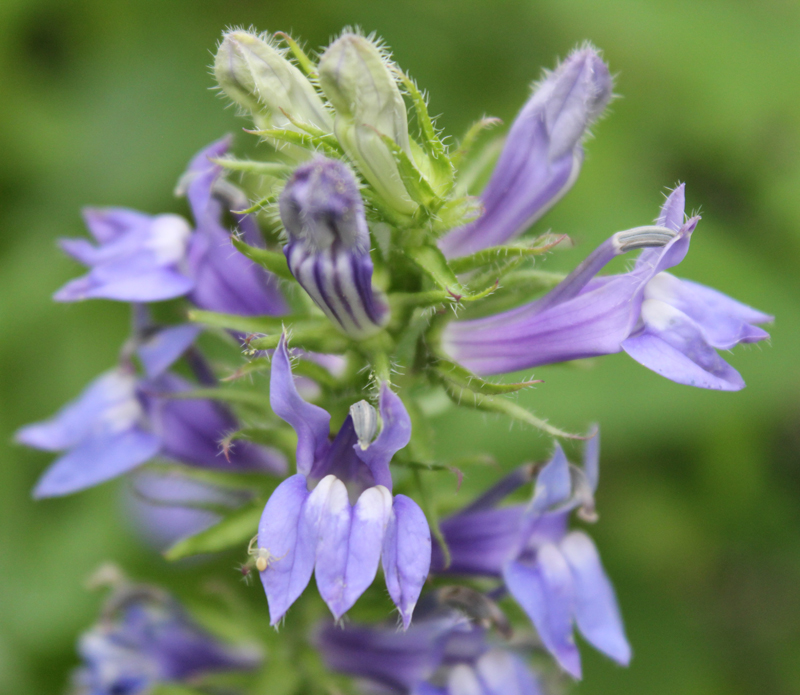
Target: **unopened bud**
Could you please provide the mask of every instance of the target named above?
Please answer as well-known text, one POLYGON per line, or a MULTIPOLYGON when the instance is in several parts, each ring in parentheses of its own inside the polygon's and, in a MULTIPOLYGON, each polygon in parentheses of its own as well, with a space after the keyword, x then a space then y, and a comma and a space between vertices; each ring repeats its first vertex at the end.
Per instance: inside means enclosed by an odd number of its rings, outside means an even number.
POLYGON ((370 239, 362 201, 355 178, 346 165, 340 161, 317 157, 310 162, 298 167, 286 185, 279 200, 280 215, 289 238, 284 250, 291 273, 319 307, 341 331, 355 338, 362 339, 375 333, 388 321, 388 310, 384 300, 372 287, 373 265, 369 254, 370 239))
POLYGON ((413 161, 408 132, 406 107, 394 77, 387 66, 388 61, 381 51, 370 39, 356 34, 346 33, 330 45, 322 56, 318 66, 321 87, 336 111, 334 131, 342 147, 355 162, 363 175, 391 207, 410 215, 417 208, 407 192, 400 177, 395 159, 379 135, 388 136, 413 161))
POLYGON ((272 45, 265 36, 243 31, 231 31, 224 35, 216 56, 214 70, 219 85, 232 100, 252 113, 259 127, 292 128, 291 119, 309 123, 327 132, 332 131, 332 121, 321 99, 308 79, 272 45))

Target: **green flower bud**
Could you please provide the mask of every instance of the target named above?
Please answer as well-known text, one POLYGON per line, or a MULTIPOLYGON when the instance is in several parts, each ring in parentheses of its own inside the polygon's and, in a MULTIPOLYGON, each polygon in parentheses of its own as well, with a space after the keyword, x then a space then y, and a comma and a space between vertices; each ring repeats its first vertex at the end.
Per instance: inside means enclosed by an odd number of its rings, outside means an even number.
POLYGON ((252 113, 257 125, 261 128, 283 128, 294 129, 292 120, 308 123, 328 133, 332 131, 332 122, 321 98, 307 78, 272 45, 266 36, 244 31, 230 31, 224 35, 216 56, 214 70, 219 85, 232 100, 252 113))
POLYGON ((403 98, 381 50, 369 38, 351 33, 346 33, 329 46, 321 58, 318 66, 320 85, 336 112, 334 131, 342 147, 355 162, 362 174, 391 207, 405 214, 412 214, 417 206, 410 197, 400 176, 395 156, 381 139, 381 135, 388 137, 413 161, 413 156, 409 140, 406 108, 403 98))

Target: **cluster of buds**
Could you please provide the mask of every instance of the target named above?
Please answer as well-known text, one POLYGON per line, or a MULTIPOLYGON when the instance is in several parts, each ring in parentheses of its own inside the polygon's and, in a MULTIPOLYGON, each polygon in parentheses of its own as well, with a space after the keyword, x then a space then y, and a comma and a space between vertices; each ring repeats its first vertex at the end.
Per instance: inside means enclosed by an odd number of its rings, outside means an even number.
MULTIPOLYGON (((567 235, 523 236, 573 186, 582 165, 584 139, 613 96, 611 73, 596 48, 582 45, 540 81, 509 131, 485 189, 470 190, 483 157, 475 148, 487 118, 472 127, 452 152, 445 146, 416 84, 372 37, 346 30, 313 60, 293 39, 236 30, 224 33, 213 69, 219 86, 253 124, 269 153, 264 161, 231 158, 225 138, 196 154, 177 189, 188 198, 196 228, 175 214, 153 216, 122 209, 87 212, 86 220, 95 241, 65 240, 64 250, 91 270, 55 294, 60 302, 102 297, 134 304, 134 330, 115 367, 51 420, 21 428, 16 439, 32 447, 64 452, 34 490, 37 497, 68 494, 132 471, 159 456, 170 462, 163 471, 139 471, 138 503, 158 511, 159 538, 176 541, 165 553, 171 559, 250 545, 243 574, 258 574, 267 598, 271 625, 291 624, 312 576, 335 621, 366 600, 380 567, 405 632, 362 626, 317 630, 316 645, 331 669, 370 680, 385 692, 422 695, 541 693, 541 682, 508 641, 512 629, 495 600, 508 594, 527 618, 521 631, 536 630, 539 644, 570 677, 582 676, 574 632, 621 665, 632 657, 614 592, 593 541, 581 530, 570 530, 572 511, 583 523, 597 521, 594 496, 599 481, 599 435, 566 433, 503 396, 540 382, 494 383, 487 376, 620 351, 675 382, 716 390, 740 390, 743 377, 716 352, 769 338, 760 325, 772 318, 714 290, 667 273, 684 259, 700 217, 686 217, 684 185, 671 190, 654 223, 614 233, 564 277, 529 267, 567 235), (432 457, 434 433, 424 418, 438 395, 455 405, 502 414, 560 439, 586 439, 583 467, 572 465, 557 441, 547 462, 519 466, 457 513, 438 521, 437 507, 448 492, 426 485, 428 473, 460 469, 432 457), (425 592, 429 576, 478 576, 496 584, 485 595, 463 586, 425 592), (183 300, 188 323, 160 326, 150 321, 146 303, 183 300), (222 341, 236 368, 221 380, 201 351, 204 339, 222 341), (628 273, 599 275, 612 258, 639 252, 628 273), (500 506, 507 496, 528 483, 534 489, 530 504, 500 506), (194 375, 194 384, 168 370, 181 358, 194 375), (270 377, 268 387, 239 378, 261 372, 270 377), (297 473, 284 475, 293 455, 297 473)), ((169 679, 172 672, 151 653, 175 626, 183 642, 210 645, 209 639, 171 614, 147 612, 159 624, 154 645, 138 646, 124 657, 148 672, 142 683, 169 679)), ((85 638, 81 648, 88 660, 107 658, 106 632, 85 638)), ((125 616, 108 634, 129 631, 125 616)), ((90 668, 86 683, 100 677, 90 668)))

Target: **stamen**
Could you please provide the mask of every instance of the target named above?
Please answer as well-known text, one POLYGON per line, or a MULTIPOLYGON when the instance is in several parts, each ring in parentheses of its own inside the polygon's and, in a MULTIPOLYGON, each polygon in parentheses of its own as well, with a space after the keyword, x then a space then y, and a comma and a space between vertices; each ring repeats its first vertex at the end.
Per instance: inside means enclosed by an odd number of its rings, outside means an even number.
POLYGON ((350 406, 350 414, 362 450, 366 450, 374 438, 377 431, 378 418, 376 410, 366 400, 362 400, 350 406))
POLYGON ((625 253, 629 251, 644 248, 660 247, 664 246, 676 236, 676 232, 668 228, 660 226, 643 226, 616 233, 612 237, 613 241, 618 253, 625 253))

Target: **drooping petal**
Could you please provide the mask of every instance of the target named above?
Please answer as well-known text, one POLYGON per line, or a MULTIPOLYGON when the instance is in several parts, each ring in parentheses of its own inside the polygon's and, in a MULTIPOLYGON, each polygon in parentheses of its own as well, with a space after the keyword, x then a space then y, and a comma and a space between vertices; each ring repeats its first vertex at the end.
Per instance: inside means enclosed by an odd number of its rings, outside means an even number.
POLYGON ((403 495, 396 495, 394 499, 392 510, 384 539, 382 558, 382 563, 389 594, 399 610, 404 628, 408 628, 417 601, 422 587, 428 575, 431 561, 431 542, 430 531, 425 515, 414 501, 403 495))
POLYGON ((149 378, 156 378, 170 368, 193 343, 202 330, 201 326, 194 324, 182 324, 162 329, 156 332, 138 347, 137 352, 144 368, 145 372, 149 378))
POLYGON ((270 404, 276 415, 291 425, 297 434, 298 439, 296 459, 298 472, 308 476, 316 462, 325 456, 330 445, 328 439, 330 428, 330 416, 328 412, 317 406, 308 403, 301 398, 294 383, 286 343, 286 337, 284 334, 272 358, 270 385, 270 404))
POLYGON ((317 528, 308 523, 304 510, 309 494, 305 477, 297 474, 284 480, 272 494, 266 505, 259 524, 258 535, 258 547, 267 553, 267 568, 259 574, 268 599, 271 626, 277 624, 306 587, 313 572, 317 546, 317 528))
POLYGON ((570 569, 564 557, 555 545, 548 544, 539 548, 534 565, 514 561, 509 563, 504 570, 504 579, 508 589, 532 621, 543 643, 556 659, 561 667, 577 679, 581 677, 580 657, 573 638, 572 618, 574 607, 574 589, 570 569))
POLYGON ((575 593, 575 617, 578 628, 583 636, 595 647, 622 665, 628 665, 631 657, 631 649, 626 637, 613 588, 602 566, 596 547, 587 535, 578 530, 567 535, 559 546, 571 570, 575 593))
POLYGON ((742 389, 745 384, 739 373, 723 360, 707 342, 700 327, 684 313, 660 301, 651 299, 644 302, 641 313, 646 325, 641 332, 625 340, 621 346, 631 357, 641 364, 675 382, 710 389, 733 391, 742 389))
POLYGON ((400 398, 390 388, 386 383, 382 383, 380 391, 380 411, 382 422, 382 429, 376 440, 369 445, 366 449, 362 449, 360 444, 355 444, 354 449, 358 457, 368 466, 374 477, 376 484, 383 486, 392 491, 392 478, 389 468, 389 464, 394 454, 408 444, 411 434, 411 422, 407 411, 400 398))
POLYGON ((125 473, 152 458, 159 452, 160 446, 159 438, 152 434, 136 429, 130 429, 119 433, 87 438, 51 465, 38 482, 33 493, 34 498, 40 498, 67 495, 101 483, 125 473))
POLYGON ((476 663, 475 669, 483 686, 485 695, 540 695, 542 691, 537 680, 524 661, 511 652, 494 647, 481 656, 476 663))
POLYGON ((88 437, 109 432, 118 432, 133 427, 142 414, 135 396, 135 377, 130 373, 120 369, 115 369, 100 376, 91 383, 78 398, 66 405, 51 419, 23 427, 14 435, 17 442, 42 450, 57 451, 73 447, 88 437))
POLYGON ((84 221, 89 231, 99 243, 104 244, 113 242, 133 229, 144 229, 151 223, 152 217, 144 213, 131 209, 115 207, 105 208, 93 208, 89 207, 82 210, 84 221))
POLYGON ((644 294, 645 300, 652 299, 663 301, 687 315, 700 326, 708 343, 714 348, 726 350, 730 349, 739 343, 751 343, 770 338, 768 333, 754 324, 771 322, 773 317, 734 300, 720 292, 691 281, 679 279, 665 272, 657 275, 648 283, 644 294))

